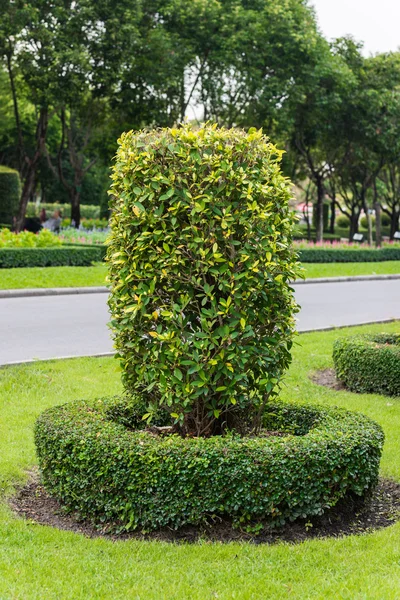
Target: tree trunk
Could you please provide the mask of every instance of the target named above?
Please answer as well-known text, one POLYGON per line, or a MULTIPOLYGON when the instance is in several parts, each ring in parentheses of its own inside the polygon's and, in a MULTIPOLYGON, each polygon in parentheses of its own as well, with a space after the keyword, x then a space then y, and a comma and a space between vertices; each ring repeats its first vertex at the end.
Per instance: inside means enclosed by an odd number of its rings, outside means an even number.
POLYGON ((399 222, 400 212, 395 210, 394 208, 391 214, 390 233, 390 240, 394 240, 394 235, 399 229, 399 222))
POLYGON ((319 242, 323 240, 323 231, 324 217, 323 213, 324 195, 324 188, 322 178, 319 177, 316 182, 317 192, 317 202, 315 207, 317 211, 316 230, 316 241, 319 242))
POLYGON ((336 216, 335 212, 336 206, 336 202, 335 197, 334 197, 331 202, 331 208, 330 221, 329 232, 332 234, 334 234, 335 228, 335 220, 336 216))
POLYGON ((15 231, 19 232, 23 229, 26 211, 28 202, 34 192, 36 180, 36 173, 39 161, 44 151, 47 133, 48 121, 48 113, 47 108, 41 108, 36 130, 36 145, 34 154, 32 158, 26 156, 25 159, 28 166, 28 170, 25 179, 18 212, 15 225, 15 231))
POLYGON ((349 241, 350 243, 351 241, 352 243, 354 234, 358 233, 358 227, 359 213, 352 211, 350 219, 349 241))
POLYGON ((380 248, 382 241, 381 218, 381 207, 378 199, 378 195, 377 191, 376 182, 374 184, 374 201, 375 219, 376 237, 375 244, 376 242, 376 247, 380 248))
POLYGON ((20 201, 17 217, 16 216, 15 228, 14 228, 17 233, 23 230, 24 226, 26 212, 28 203, 35 186, 36 172, 36 165, 33 163, 31 163, 27 174, 24 183, 21 196, 20 201))
POLYGON ((79 228, 81 219, 80 208, 80 193, 75 186, 71 194, 71 224, 74 223, 74 227, 79 228))

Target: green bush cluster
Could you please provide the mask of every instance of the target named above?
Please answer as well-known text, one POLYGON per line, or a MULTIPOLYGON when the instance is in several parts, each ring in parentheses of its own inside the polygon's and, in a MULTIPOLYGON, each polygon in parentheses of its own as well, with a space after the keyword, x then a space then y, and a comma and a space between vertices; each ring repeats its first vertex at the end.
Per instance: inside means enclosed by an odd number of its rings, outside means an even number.
MULTIPOLYGON (((37 205, 33 202, 29 202, 27 208, 26 217, 38 217, 41 210, 45 208, 48 219, 52 216, 55 210, 60 210, 63 217, 70 220, 71 214, 71 208, 69 204, 55 203, 41 203, 37 205)), ((100 219, 100 205, 90 205, 80 204, 81 218, 84 219, 100 219)))
POLYGON ((350 220, 346 215, 342 214, 340 215, 338 215, 335 220, 335 227, 346 229, 350 227, 350 220))
POLYGON ((58 236, 48 230, 44 229, 37 234, 27 231, 23 231, 17 234, 7 229, 0 229, 0 248, 29 248, 42 247, 40 248, 61 246, 61 241, 58 236))
POLYGON ((274 393, 291 359, 290 351, 295 328, 294 313, 297 309, 289 281, 295 277, 298 264, 291 243, 294 215, 289 207, 292 189, 280 170, 281 154, 260 131, 225 130, 208 124, 198 129, 185 125, 177 129, 166 129, 150 132, 129 132, 121 137, 113 171, 111 232, 107 256, 110 267, 111 296, 109 301, 116 348, 122 361, 124 385, 130 393, 148 398, 147 414, 148 419, 160 405, 185 434, 208 435, 244 417, 256 427, 268 396, 274 393))
POLYGON ((277 525, 296 519, 320 514, 334 505, 349 491, 361 496, 376 484, 383 440, 381 427, 362 415, 335 408, 276 403, 269 405, 263 424, 270 430, 282 430, 288 434, 283 437, 264 436, 244 437, 233 435, 204 438, 181 437, 177 435, 157 436, 139 429, 141 409, 122 397, 87 402, 81 401, 49 409, 41 415, 36 425, 35 438, 43 482, 47 490, 70 510, 97 523, 109 523, 119 530, 154 529, 165 526, 177 528, 186 524, 197 524, 214 517, 231 517, 236 524, 262 521, 277 525))
POLYGON ((333 357, 337 378, 342 382, 352 391, 362 393, 377 393, 387 395, 400 396, 400 334, 379 334, 377 335, 362 335, 339 339, 334 342, 333 357))
POLYGON ((65 245, 58 247, 51 247, 43 248, 39 247, 27 248, 0 248, 0 268, 33 267, 62 266, 89 266, 94 262, 98 262, 104 259, 105 251, 105 247, 101 246, 89 245, 76 246, 72 245, 65 245))
POLYGON ((13 217, 17 215, 21 191, 21 185, 18 171, 4 166, 0 166, 0 223, 11 225, 13 221, 13 217))
POLYGON ((374 262, 400 260, 400 247, 384 247, 379 249, 367 248, 331 249, 315 247, 316 248, 303 248, 299 250, 299 260, 304 263, 339 263, 362 262, 374 262))
MULTIPOLYGON (((383 212, 381 214, 381 225, 384 227, 389 227, 391 222, 390 216, 383 212)), ((364 229, 368 229, 368 221, 366 216, 364 215, 360 220, 360 226, 364 229)), ((375 228, 376 220, 375 216, 371 217, 373 227, 375 228)))

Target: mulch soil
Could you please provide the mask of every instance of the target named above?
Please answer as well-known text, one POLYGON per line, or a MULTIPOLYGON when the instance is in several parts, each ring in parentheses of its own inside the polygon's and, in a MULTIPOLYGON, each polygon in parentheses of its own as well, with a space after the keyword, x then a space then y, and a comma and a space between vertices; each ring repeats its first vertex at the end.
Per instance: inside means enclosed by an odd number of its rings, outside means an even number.
POLYGON ((336 375, 334 369, 324 369, 313 373, 309 378, 316 384, 336 390, 347 390, 344 384, 337 380, 336 375))
POLYGON ((201 526, 186 526, 178 530, 166 528, 148 533, 138 532, 116 534, 107 529, 79 519, 79 515, 66 513, 58 501, 48 495, 39 482, 37 474, 31 477, 31 481, 10 500, 11 507, 15 513, 28 520, 32 524, 46 525, 84 535, 91 538, 104 537, 115 541, 133 539, 183 543, 194 543, 198 541, 219 542, 247 541, 257 544, 271 544, 283 541, 293 543, 299 543, 313 538, 340 537, 346 535, 368 533, 391 525, 400 519, 400 485, 391 480, 381 479, 377 487, 371 496, 363 500, 353 496, 347 496, 334 508, 326 511, 324 515, 294 522, 277 529, 272 529, 266 525, 256 535, 233 527, 230 521, 223 519, 214 519, 201 526))

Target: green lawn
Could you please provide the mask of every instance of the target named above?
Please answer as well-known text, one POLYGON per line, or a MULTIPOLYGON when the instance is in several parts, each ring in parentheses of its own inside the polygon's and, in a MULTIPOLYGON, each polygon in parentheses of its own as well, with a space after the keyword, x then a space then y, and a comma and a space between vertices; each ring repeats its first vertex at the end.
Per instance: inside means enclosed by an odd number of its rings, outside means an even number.
POLYGON ((328 277, 353 276, 379 274, 400 274, 400 261, 385 261, 383 262, 359 263, 326 263, 316 264, 304 263, 303 265, 307 279, 313 278, 328 277))
MULTIPOLYGON (((282 544, 271 546, 231 543, 170 544, 155 542, 91 540, 77 534, 55 530, 16 518, 3 502, 0 507, 0 600, 157 599, 237 599, 241 600, 294 598, 298 599, 395 600, 400 597, 400 523, 374 533, 335 539, 315 540, 296 545, 282 544)), ((26 471, 36 463, 33 442, 32 429, 35 418, 45 407, 83 397, 94 397, 117 393, 121 390, 120 374, 115 360, 87 358, 53 362, 45 362, 0 369, 0 488, 2 496, 11 493, 13 486, 24 481, 26 471)), ((302 402, 335 404, 364 412, 382 424, 387 435, 382 462, 382 474, 400 480, 400 400, 373 395, 358 395, 321 388, 309 381, 310 370, 331 366, 332 341, 339 335, 349 335, 356 331, 381 331, 383 326, 376 325, 300 336, 294 351, 295 357, 283 394, 284 398, 302 402)), ((384 325, 385 331, 399 331, 398 322, 384 325)))
POLYGON ((105 285, 105 279, 107 272, 107 265, 100 263, 87 267, 44 267, 22 268, 0 269, 0 289, 44 288, 67 287, 80 287, 101 286, 105 285))
MULTIPOLYGON (((4 269, 0 269, 0 289, 44 288, 61 287, 78 287, 101 286, 105 285, 105 279, 107 272, 107 265, 99 263, 94 266, 88 267, 48 267, 4 269)), ((307 278, 342 276, 400 273, 400 261, 387 261, 372 263, 351 263, 305 264, 304 266, 307 278)))

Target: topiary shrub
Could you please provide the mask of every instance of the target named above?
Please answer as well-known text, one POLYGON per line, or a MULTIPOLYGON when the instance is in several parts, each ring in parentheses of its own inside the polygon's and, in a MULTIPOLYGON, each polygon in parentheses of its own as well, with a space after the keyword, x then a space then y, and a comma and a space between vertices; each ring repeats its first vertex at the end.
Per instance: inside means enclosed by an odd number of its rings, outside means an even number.
POLYGON ((342 215, 337 216, 335 220, 335 226, 341 228, 346 228, 350 227, 350 222, 349 218, 345 215, 342 214, 342 215))
POLYGON ((18 210, 19 203, 21 192, 21 185, 18 171, 4 166, 0 166, 0 223, 8 224, 11 225, 18 210))
POLYGON ((339 339, 334 342, 333 357, 337 378, 342 382, 352 391, 362 393, 379 393, 379 394, 400 396, 400 334, 378 334, 376 335, 362 335, 339 339))
POLYGON ((146 398, 148 420, 161 407, 183 434, 211 435, 233 426, 259 428, 263 409, 268 398, 275 393, 291 359, 290 352, 295 325, 293 314, 297 310, 289 280, 296 278, 296 255, 291 246, 292 233, 295 217, 289 207, 290 183, 280 172, 281 153, 258 131, 225 130, 207 124, 198 129, 185 125, 178 129, 165 129, 149 132, 130 132, 122 135, 113 172, 111 232, 107 255, 110 271, 111 294, 109 303, 116 347, 122 364, 124 385, 130 394, 146 398))
POLYGON ((279 525, 297 518, 320 514, 335 505, 348 491, 361 496, 376 484, 383 441, 381 427, 362 415, 335 408, 276 403, 270 405, 264 417, 264 426, 271 430, 282 429, 288 433, 282 437, 245 437, 236 435, 216 436, 206 439, 200 437, 158 436, 143 430, 142 408, 124 397, 86 402, 77 402, 50 409, 43 413, 36 424, 35 439, 43 481, 47 489, 72 511, 78 511, 80 516, 101 524, 107 523, 117 530, 154 529, 165 526, 176 528, 186 524, 197 524, 211 517, 230 517, 237 525, 259 520, 279 525))

